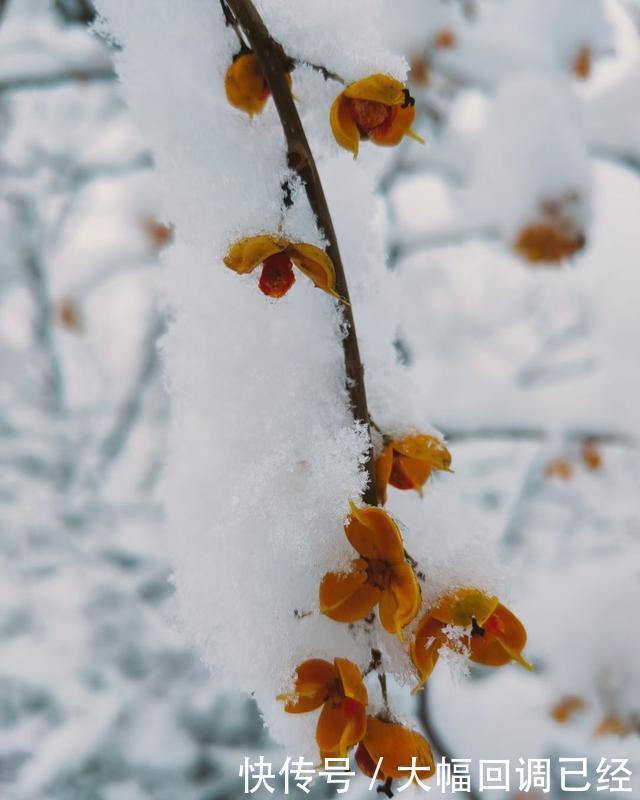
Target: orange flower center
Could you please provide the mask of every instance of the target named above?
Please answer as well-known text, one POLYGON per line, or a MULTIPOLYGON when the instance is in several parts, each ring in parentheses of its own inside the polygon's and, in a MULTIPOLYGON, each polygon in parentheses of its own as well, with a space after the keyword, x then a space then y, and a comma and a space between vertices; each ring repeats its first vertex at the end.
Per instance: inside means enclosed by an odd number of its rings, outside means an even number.
POLYGON ((379 559, 369 559, 367 562, 367 580, 369 584, 381 590, 388 589, 390 585, 392 576, 392 571, 389 562, 379 559))
POLYGON ((389 127, 396 114, 396 107, 387 105, 382 102, 357 99, 351 99, 351 109, 353 118, 359 130, 361 135, 366 137, 374 131, 383 130, 389 127))
POLYGON ((407 474, 402 465, 401 457, 394 453, 391 470, 389 478, 389 483, 397 489, 406 490, 414 488, 413 482, 407 474))
POLYGON ((361 704, 357 700, 345 696, 343 684, 339 677, 327 684, 327 693, 324 702, 329 704, 333 707, 336 708, 341 706, 344 714, 347 718, 351 718, 356 715, 361 704))
POLYGON ((266 295, 275 298, 279 298, 285 295, 289 290, 295 281, 295 277, 291 260, 285 253, 277 253, 267 258, 263 263, 263 267, 259 283, 259 289, 266 295))

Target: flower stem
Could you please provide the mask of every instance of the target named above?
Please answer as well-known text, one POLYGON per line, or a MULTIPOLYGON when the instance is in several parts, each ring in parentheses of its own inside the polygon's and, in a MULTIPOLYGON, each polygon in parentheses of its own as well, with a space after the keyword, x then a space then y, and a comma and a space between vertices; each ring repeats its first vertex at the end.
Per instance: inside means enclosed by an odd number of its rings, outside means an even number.
MULTIPOLYGON (((331 217, 318 171, 289 87, 286 77, 289 60, 281 45, 273 39, 251 0, 223 0, 237 21, 259 63, 263 76, 267 83, 281 122, 286 141, 289 167, 298 174, 304 186, 312 210, 316 216, 319 227, 327 241, 327 251, 334 265, 336 276, 336 292, 348 302, 340 307, 345 323, 345 334, 342 341, 346 376, 346 385, 350 406, 355 420, 365 427, 370 442, 369 416, 364 378, 364 373, 345 273, 331 217)), ((367 473, 368 483, 362 498, 366 504, 378 505, 378 496, 372 451, 370 447, 364 467, 367 473)))

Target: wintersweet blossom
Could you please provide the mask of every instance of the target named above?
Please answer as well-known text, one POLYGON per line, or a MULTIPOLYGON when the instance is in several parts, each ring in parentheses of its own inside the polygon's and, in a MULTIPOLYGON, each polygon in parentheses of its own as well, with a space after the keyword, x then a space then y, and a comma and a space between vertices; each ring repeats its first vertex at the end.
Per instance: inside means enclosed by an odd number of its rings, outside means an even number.
POLYGON ((401 534, 396 523, 383 509, 371 506, 357 507, 351 502, 351 513, 345 528, 345 535, 360 557, 352 561, 350 572, 329 572, 322 579, 319 590, 319 601, 320 611, 331 619, 341 622, 352 622, 363 619, 378 605, 381 624, 388 632, 402 637, 402 629, 414 619, 419 609, 421 596, 420 587, 412 566, 407 561, 401 534))
POLYGON ((585 699, 578 695, 567 695, 559 700, 551 709, 550 713, 553 719, 560 724, 564 724, 574 717, 578 713, 584 711, 587 706, 585 699))
POLYGON ((579 191, 569 191, 560 196, 548 198, 540 203, 537 218, 526 224, 520 229, 513 243, 514 249, 526 260, 532 263, 558 263, 574 255, 585 247, 586 240, 578 217, 582 199, 579 191))
MULTIPOLYGON (((244 53, 236 56, 228 68, 225 77, 225 90, 227 99, 232 106, 252 116, 262 111, 270 95, 268 84, 264 78, 257 59, 253 53, 244 53)), ((288 72, 286 76, 290 89, 292 83, 290 74, 288 72)))
POLYGON ((431 749, 425 738, 417 732, 395 722, 368 716, 365 736, 356 749, 355 758, 360 770, 369 777, 373 777, 379 762, 380 766, 377 775, 381 780, 409 778, 407 768, 411 766, 415 757, 416 774, 422 781, 434 776, 435 768, 431 749))
POLYGON ((402 490, 414 489, 422 496, 422 488, 434 470, 450 471, 451 459, 450 453, 442 441, 434 436, 426 434, 415 434, 386 443, 376 463, 377 485, 382 504, 386 502, 388 484, 402 490))
POLYGON ((359 669, 353 662, 343 658, 335 658, 332 663, 323 659, 310 659, 297 666, 293 692, 279 695, 277 699, 284 701, 286 713, 306 713, 322 708, 316 727, 316 739, 322 758, 344 758, 351 747, 360 742, 364 735, 367 727, 366 710, 368 702, 368 694, 359 669))
POLYGON ((225 265, 239 274, 248 274, 262 264, 262 269, 259 285, 260 290, 266 295, 273 298, 280 298, 287 293, 295 281, 294 265, 313 282, 315 286, 340 299, 335 290, 335 273, 333 263, 328 255, 321 248, 306 243, 292 242, 275 235, 259 235, 241 239, 230 247, 224 259, 225 265))
POLYGON ((580 80, 585 80, 589 78, 592 70, 592 53, 591 48, 587 45, 582 45, 576 53, 571 65, 573 74, 580 80))
POLYGON ((630 735, 634 732, 635 728, 632 720, 625 719, 615 714, 609 714, 603 718, 594 731, 595 736, 615 736, 620 738, 624 738, 630 735))
POLYGON ((445 629, 448 625, 470 630, 468 644, 470 661, 490 666, 500 666, 515 660, 528 670, 533 668, 522 656, 527 637, 523 624, 494 596, 490 596, 474 588, 462 588, 444 597, 437 606, 429 610, 419 623, 410 646, 411 659, 420 676, 419 688, 426 682, 439 658, 441 646, 454 646, 445 629))
POLYGON ((525 227, 519 232, 514 244, 515 250, 526 260, 532 263, 558 263, 574 255, 585 247, 585 238, 583 234, 570 229, 564 229, 545 222, 539 222, 525 227))
POLYGON ((424 140, 411 129, 415 116, 414 100, 401 82, 385 74, 374 74, 350 84, 335 98, 330 111, 330 123, 335 138, 340 146, 350 151, 357 157, 360 140, 370 140, 375 144, 385 146, 393 146, 398 144, 406 135, 424 144, 424 140))

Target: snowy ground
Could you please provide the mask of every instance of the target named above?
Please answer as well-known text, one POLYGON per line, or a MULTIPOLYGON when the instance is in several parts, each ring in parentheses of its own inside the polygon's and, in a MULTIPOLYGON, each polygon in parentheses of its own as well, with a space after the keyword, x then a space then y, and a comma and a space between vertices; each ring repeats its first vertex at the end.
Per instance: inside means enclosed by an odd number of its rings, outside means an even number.
MULTIPOLYGON (((243 796, 238 765, 262 752, 281 765, 283 755, 267 737, 252 699, 227 691, 212 678, 178 625, 158 492, 169 409, 154 343, 165 323, 155 304, 155 275, 167 232, 159 223, 150 157, 122 102, 107 50, 79 25, 66 23, 46 0, 11 0, 0 25, 0 706, 0 798, 10 800, 210 800, 243 796)), ((401 300, 397 345, 426 394, 430 419, 449 435, 456 474, 437 480, 430 491, 439 496, 452 480, 505 559, 510 604, 528 626, 533 676, 512 667, 493 673, 474 671, 467 682, 439 669, 429 692, 433 720, 456 757, 507 759, 572 756, 631 758, 639 797, 640 646, 634 613, 640 599, 639 317, 640 169, 599 155, 593 165, 593 218, 586 251, 560 270, 529 269, 501 241, 474 239, 419 248, 395 261, 401 300), (550 717, 550 708, 569 694, 582 697, 586 708, 563 726, 550 717), (594 734, 606 717, 633 722, 627 736, 594 734), (597 465, 583 454, 584 439, 596 436, 597 465)), ((385 194, 392 243, 447 229, 454 205, 446 181, 415 163, 385 194)), ((409 516, 428 512, 429 492, 422 511, 417 496, 395 496, 392 511, 409 516)), ((630 23, 618 30, 631 63, 640 51, 630 23)), ((640 105, 634 105, 621 125, 640 125, 640 105)), ((470 109, 486 103, 475 91, 464 96, 470 109)))

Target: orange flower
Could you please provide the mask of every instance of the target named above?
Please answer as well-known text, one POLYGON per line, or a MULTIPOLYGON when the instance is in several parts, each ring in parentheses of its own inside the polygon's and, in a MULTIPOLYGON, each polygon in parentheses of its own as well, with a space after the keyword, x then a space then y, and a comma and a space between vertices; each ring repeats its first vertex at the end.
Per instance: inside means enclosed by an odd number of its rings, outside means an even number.
POLYGON ((577 51, 573 60, 571 67, 573 73, 579 80, 585 80, 590 76, 592 67, 592 53, 591 48, 587 45, 582 45, 577 51))
POLYGON ((260 69, 256 56, 251 53, 240 55, 234 59, 228 68, 225 77, 225 88, 227 99, 232 106, 246 112, 251 116, 262 111, 269 97, 269 89, 260 69))
POLYGON ((231 246, 224 259, 225 265, 239 274, 248 274, 262 264, 262 271, 259 283, 260 290, 269 297, 279 298, 287 293, 295 281, 293 264, 319 288, 337 298, 341 299, 335 291, 335 275, 333 263, 328 255, 321 249, 311 244, 291 242, 281 237, 269 235, 259 235, 242 239, 231 246))
POLYGON ((614 714, 605 717, 596 728, 594 732, 596 736, 616 736, 622 738, 626 737, 634 732, 634 726, 628 721, 614 714))
POLYGON ((539 222, 524 227, 519 233, 513 244, 515 250, 523 258, 532 263, 558 263, 574 255, 584 248, 586 241, 584 234, 571 229, 556 225, 551 222, 539 222))
POLYGON ((377 765, 382 757, 378 777, 382 780, 408 778, 408 771, 399 767, 410 767, 414 756, 418 775, 421 781, 426 780, 434 775, 435 769, 432 753, 429 744, 422 735, 400 724, 386 721, 369 716, 367 720, 366 733, 355 753, 356 762, 363 773, 369 777, 373 777, 377 765))
MULTIPOLYGON (((256 56, 252 53, 247 53, 236 56, 228 68, 225 77, 225 89, 228 102, 236 108, 245 112, 251 116, 262 111, 270 95, 269 87, 262 73, 256 56)), ((292 83, 291 76, 287 73, 287 79, 290 89, 292 83)))
POLYGON ((417 434, 387 443, 376 463, 377 485, 382 504, 386 503, 386 491, 388 483, 401 490, 414 489, 422 496, 422 488, 430 476, 433 469, 445 471, 450 471, 451 455, 442 441, 435 436, 424 434, 417 434))
POLYGON ((412 567, 407 563, 401 534, 394 520, 382 509, 371 506, 357 507, 351 502, 351 513, 345 528, 346 537, 360 556, 352 562, 350 572, 330 572, 323 577, 319 590, 320 611, 331 619, 341 622, 352 622, 363 619, 378 605, 381 624, 388 632, 402 637, 401 630, 414 619, 419 609, 420 601, 420 588, 412 567))
POLYGON ((387 75, 381 74, 374 74, 349 85, 335 98, 330 111, 330 123, 335 138, 339 145, 353 153, 356 159, 360 140, 370 140, 375 144, 385 146, 393 146, 398 144, 404 136, 408 136, 422 143, 425 141, 410 129, 415 117, 414 100, 401 82, 387 75))
POLYGON ((366 709, 368 702, 368 694, 359 669, 353 662, 342 658, 335 658, 333 663, 322 659, 310 659, 297 666, 293 693, 280 695, 276 698, 285 702, 285 711, 289 713, 306 713, 322 707, 316 727, 316 738, 322 759, 332 757, 345 758, 349 748, 361 741, 366 731, 366 709))
POLYGON ((586 708, 586 702, 580 695, 567 695, 557 702, 552 708, 550 713, 556 722, 563 724, 570 720, 574 716, 586 708))
POLYGON ((72 297, 63 297, 58 303, 56 309, 56 318, 59 323, 68 330, 74 333, 79 333, 83 332, 85 325, 81 310, 77 302, 72 297))
POLYGON ((591 439, 587 439, 582 443, 581 454, 582 462, 589 470, 596 471, 600 469, 602 465, 602 456, 599 448, 597 442, 591 439))
POLYGON ((426 682, 438 661, 440 648, 444 645, 454 647, 445 630, 448 625, 471 629, 469 639, 469 657, 471 661, 491 666, 500 666, 515 660, 528 670, 534 669, 521 655, 526 642, 526 631, 521 622, 494 596, 489 596, 477 589, 463 588, 444 597, 437 606, 431 609, 420 621, 410 646, 411 658, 420 676, 419 688, 426 682))
POLYGON ((544 470, 544 477, 549 478, 559 478, 566 481, 570 480, 573 475, 573 468, 570 462, 563 458, 558 458, 550 461, 546 466, 544 470))
POLYGON ((447 28, 443 28, 434 35, 433 40, 433 46, 437 49, 449 49, 454 48, 457 44, 457 38, 455 33, 451 30, 447 28))

